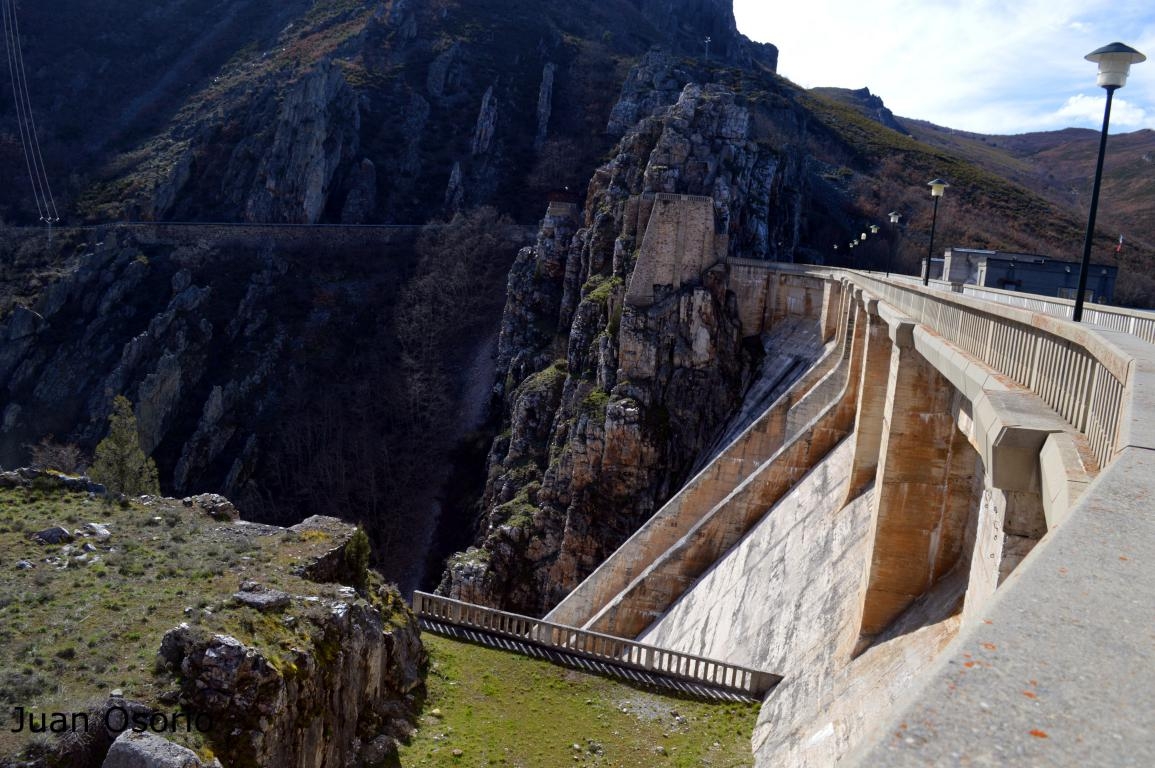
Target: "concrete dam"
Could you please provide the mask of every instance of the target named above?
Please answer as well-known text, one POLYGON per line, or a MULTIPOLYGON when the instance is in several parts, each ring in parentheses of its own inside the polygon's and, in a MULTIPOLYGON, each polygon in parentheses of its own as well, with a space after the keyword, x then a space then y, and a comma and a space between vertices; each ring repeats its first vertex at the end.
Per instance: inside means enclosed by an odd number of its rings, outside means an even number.
MULTIPOLYGON (((458 619, 544 644, 698 680, 717 675, 763 702, 751 749, 757 766, 1021 764, 1155 765, 1155 714, 1149 705, 1155 685, 1155 356, 1150 315, 1101 309, 1083 326, 1062 319, 1066 303, 988 290, 976 297, 964 286, 852 271, 730 259, 701 221, 709 199, 657 196, 634 277, 626 297, 627 311, 643 311, 712 270, 736 296, 745 335, 807 324, 825 344, 817 361, 726 445, 636 533, 542 620, 457 611, 458 619), (677 229, 650 230, 661 220, 679 221, 677 229), (661 235, 676 230, 674 246, 661 235)), ((446 618, 446 609, 423 604, 417 609, 446 618)))

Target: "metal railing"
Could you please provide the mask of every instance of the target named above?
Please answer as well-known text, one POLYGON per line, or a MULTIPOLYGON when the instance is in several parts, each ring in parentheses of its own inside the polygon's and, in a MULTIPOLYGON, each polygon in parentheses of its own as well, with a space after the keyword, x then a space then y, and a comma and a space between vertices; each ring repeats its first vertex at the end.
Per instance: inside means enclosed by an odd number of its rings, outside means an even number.
POLYGON ((663 676, 754 696, 761 697, 782 679, 779 675, 752 669, 729 663, 656 647, 613 636, 566 626, 444 597, 416 591, 412 601, 414 611, 421 617, 515 639, 618 666, 654 673, 663 676))

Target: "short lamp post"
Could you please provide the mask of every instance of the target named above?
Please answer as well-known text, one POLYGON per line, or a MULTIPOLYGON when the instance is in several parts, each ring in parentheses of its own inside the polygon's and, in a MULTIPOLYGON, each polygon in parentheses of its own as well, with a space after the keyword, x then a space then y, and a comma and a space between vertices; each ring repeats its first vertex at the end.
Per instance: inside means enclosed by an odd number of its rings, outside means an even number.
MULTIPOLYGON (((886 270, 886 277, 890 276, 892 260, 895 251, 897 247, 897 236, 895 243, 888 251, 886 270)), ((892 210, 888 215, 890 223, 894 226, 896 230, 902 214, 892 210)))
POLYGON ((934 202, 934 206, 932 218, 932 226, 930 236, 930 243, 928 249, 928 255, 924 274, 923 285, 928 287, 934 246, 934 242, 937 219, 937 210, 940 198, 944 195, 945 190, 949 185, 946 181, 937 178, 927 183, 931 188, 931 192, 934 202))
POLYGON ((1094 180, 1087 228, 1073 315, 1073 322, 1081 322, 1093 240, 1111 109, 1114 91, 1124 86, 1132 64, 1146 61, 1146 55, 1122 43, 1116 42, 1097 49, 1086 56, 1087 60, 1097 63, 1099 68, 1097 84, 1105 89, 1107 93, 1095 175, 1094 180))

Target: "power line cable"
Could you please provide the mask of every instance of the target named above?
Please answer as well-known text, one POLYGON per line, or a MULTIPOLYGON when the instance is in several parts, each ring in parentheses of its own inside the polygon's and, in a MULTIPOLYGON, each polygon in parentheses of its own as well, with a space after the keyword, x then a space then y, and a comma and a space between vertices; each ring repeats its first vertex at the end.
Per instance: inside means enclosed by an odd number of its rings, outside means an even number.
POLYGON ((27 82, 19 28, 19 21, 15 11, 14 0, 9 0, 12 4, 12 15, 15 38, 15 47, 18 57, 20 75, 26 104, 26 112, 31 128, 30 132, 35 153, 35 157, 39 160, 39 168, 43 178, 43 187, 47 194, 45 201, 46 212, 48 212, 48 206, 51 205, 51 216, 47 221, 59 221, 59 217, 52 192, 39 140, 27 82))
POLYGON ((33 171, 33 162, 26 133, 26 128, 24 116, 24 104, 20 94, 19 79, 16 72, 15 56, 13 46, 10 0, 2 0, 3 21, 5 36, 5 44, 14 98, 16 106, 18 128, 29 177, 33 187, 34 198, 40 219, 43 220, 45 215, 41 202, 41 196, 39 186, 39 175, 33 171))
POLYGON ((35 200, 40 218, 50 226, 59 219, 47 172, 32 110, 19 30, 19 26, 14 0, 2 0, 4 16, 5 37, 14 96, 17 108, 17 117, 26 163, 32 183, 35 200))

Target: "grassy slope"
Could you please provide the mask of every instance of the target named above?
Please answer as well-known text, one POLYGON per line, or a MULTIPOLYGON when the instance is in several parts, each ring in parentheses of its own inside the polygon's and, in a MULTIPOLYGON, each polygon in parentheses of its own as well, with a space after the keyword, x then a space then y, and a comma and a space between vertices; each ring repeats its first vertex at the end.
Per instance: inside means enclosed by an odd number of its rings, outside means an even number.
MULTIPOLYGON (((1075 129, 1007 136, 989 136, 949 130, 921 121, 905 120, 906 124, 921 141, 944 148, 1010 179, 1053 201, 1062 208, 1072 209, 1080 220, 1084 220, 1095 166, 1099 135, 1098 131, 1075 129)), ((1100 218, 1101 228, 1122 228, 1130 240, 1141 240, 1150 247, 1155 246, 1155 148, 1155 131, 1143 130, 1110 137, 1105 161, 1100 218)))
POLYGON ((662 696, 522 656, 466 644, 426 634, 423 639, 432 659, 428 679, 429 698, 412 742, 401 750, 401 762, 404 767, 457 765, 550 768, 567 764, 648 768, 652 766, 752 766, 750 740, 758 709, 755 705, 701 703, 662 696))
MULTIPOLYGON (((242 526, 216 521, 173 500, 110 506, 86 493, 31 489, 0 490, 0 676, 0 757, 12 754, 23 745, 23 738, 9 732, 13 706, 44 712, 83 712, 105 700, 113 689, 121 688, 125 697, 172 711, 172 706, 157 705, 157 696, 176 687, 170 675, 153 672, 163 633, 184 621, 233 636, 262 650, 276 667, 288 647, 310 648, 315 627, 308 610, 299 600, 285 612, 299 619, 289 627, 280 615, 266 615, 232 603, 231 596, 246 578, 300 596, 335 597, 337 586, 312 583, 290 573, 293 565, 309 562, 332 547, 326 533, 310 532, 302 535, 261 526, 242 526), (30 534, 57 524, 76 531, 89 521, 107 525, 113 535, 105 542, 80 537, 72 545, 44 546, 29 539, 30 534), (20 559, 37 564, 31 571, 15 567, 20 559), (85 541, 97 549, 79 560, 85 541)), ((189 745, 204 748, 195 733, 189 745)))

